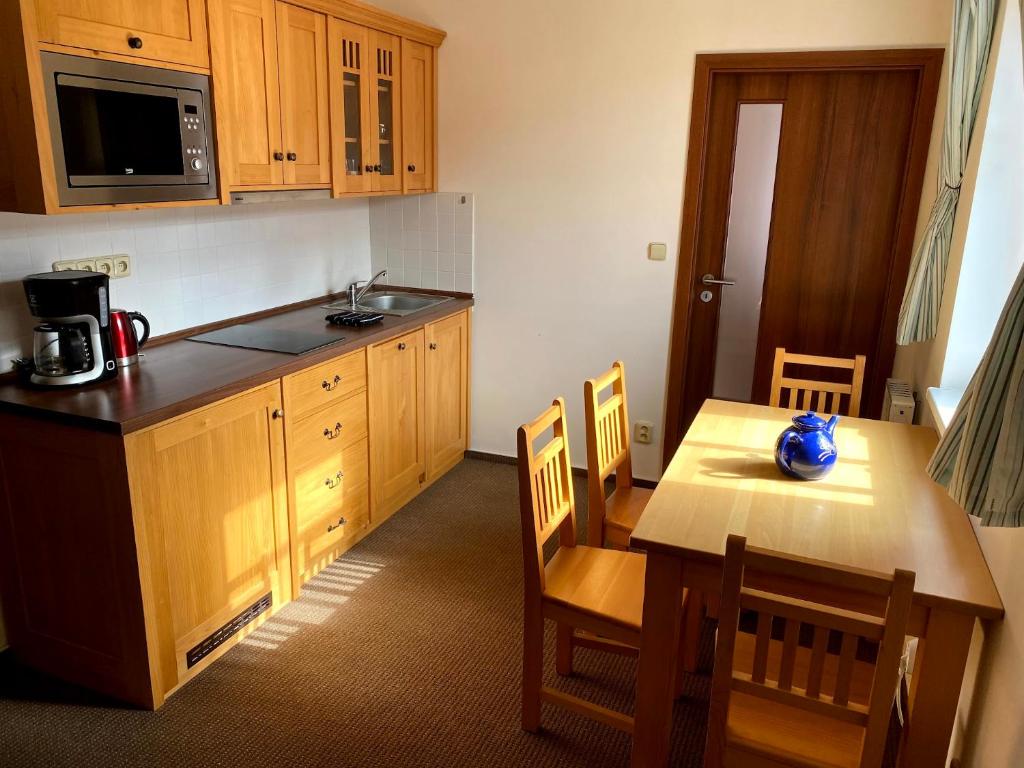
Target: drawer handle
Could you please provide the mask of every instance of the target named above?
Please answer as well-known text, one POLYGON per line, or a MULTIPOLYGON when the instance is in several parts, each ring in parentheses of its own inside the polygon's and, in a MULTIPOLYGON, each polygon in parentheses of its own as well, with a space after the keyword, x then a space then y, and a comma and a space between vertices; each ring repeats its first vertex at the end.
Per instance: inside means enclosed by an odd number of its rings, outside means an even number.
POLYGON ((406 345, 404 342, 400 342, 397 346, 397 347, 399 351, 403 351, 406 349, 406 345))
POLYGON ((332 382, 325 380, 322 383, 322 388, 326 391, 331 391, 335 389, 339 385, 343 378, 339 375, 335 375, 332 382))
POLYGON ((340 517, 337 524, 332 524, 327 526, 327 532, 329 533, 345 525, 347 521, 346 521, 344 517, 340 517))
POLYGON ((143 48, 143 42, 141 38, 137 36, 129 36, 127 40, 129 47, 136 50, 143 48))
POLYGON ((339 437, 342 428, 342 424, 338 421, 332 431, 331 427, 325 428, 323 433, 325 437, 329 440, 339 437))
POLYGON ((325 484, 329 489, 333 489, 339 486, 343 477, 343 473, 339 470, 333 478, 331 477, 325 479, 325 484))

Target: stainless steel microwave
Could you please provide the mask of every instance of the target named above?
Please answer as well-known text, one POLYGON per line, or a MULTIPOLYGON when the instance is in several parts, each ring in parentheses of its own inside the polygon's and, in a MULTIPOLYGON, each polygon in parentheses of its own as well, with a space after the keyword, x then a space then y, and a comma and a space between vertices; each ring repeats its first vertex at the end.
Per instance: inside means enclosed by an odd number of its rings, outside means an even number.
POLYGON ((42 66, 59 201, 62 206, 209 199, 217 197, 208 76, 47 52, 42 52, 42 66))

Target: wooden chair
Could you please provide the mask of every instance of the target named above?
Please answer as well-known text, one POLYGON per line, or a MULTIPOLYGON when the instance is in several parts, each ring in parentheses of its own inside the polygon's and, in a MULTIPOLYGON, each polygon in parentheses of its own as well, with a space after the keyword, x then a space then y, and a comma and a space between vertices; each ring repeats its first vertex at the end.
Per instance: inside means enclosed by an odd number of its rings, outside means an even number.
POLYGON ((600 547, 606 544, 621 549, 628 548, 630 535, 652 494, 651 490, 633 486, 628 414, 624 364, 617 360, 611 368, 595 379, 588 379, 584 385, 589 498, 588 534, 587 541, 590 546, 600 547), (615 472, 615 490, 605 498, 605 480, 615 472), (604 402, 599 402, 600 392, 611 387, 611 394, 604 402))
POLYGON ((544 632, 544 619, 556 621, 556 671, 561 675, 572 674, 574 647, 585 646, 636 657, 640 640, 646 558, 643 554, 577 545, 575 508, 564 403, 560 397, 534 421, 518 428, 518 467, 524 565, 524 625, 522 727, 529 732, 538 730, 542 700, 560 706, 631 734, 634 718, 542 685, 544 632), (557 533, 560 546, 545 566, 543 550, 545 543, 557 533), (553 436, 539 451, 533 451, 534 442, 551 428, 553 436))
POLYGON ((778 407, 782 402, 782 389, 788 390, 787 408, 794 409, 815 410, 821 413, 836 414, 841 412, 841 400, 843 395, 848 396, 848 406, 844 415, 859 416, 866 358, 861 354, 852 359, 827 357, 789 353, 783 348, 776 348, 769 405, 778 407), (852 371, 852 381, 848 384, 786 377, 783 370, 786 364, 847 369, 852 371))
POLYGON ((889 576, 746 547, 744 537, 729 535, 726 549, 719 626, 704 767, 741 766, 748 768, 775 766, 873 768, 881 765, 914 589, 915 574, 900 570, 889 576), (840 609, 827 602, 798 599, 793 594, 835 595, 843 605, 882 605, 879 615, 840 609), (737 632, 741 609, 757 613, 757 636, 737 632), (878 644, 874 661, 858 659, 859 640, 878 644), (781 642, 772 638, 773 617, 784 626, 781 642), (801 630, 814 630, 809 649, 801 644, 801 630), (787 594, 752 588, 751 582, 760 587, 774 583, 787 594), (831 652, 830 644, 838 645, 838 654, 831 652))

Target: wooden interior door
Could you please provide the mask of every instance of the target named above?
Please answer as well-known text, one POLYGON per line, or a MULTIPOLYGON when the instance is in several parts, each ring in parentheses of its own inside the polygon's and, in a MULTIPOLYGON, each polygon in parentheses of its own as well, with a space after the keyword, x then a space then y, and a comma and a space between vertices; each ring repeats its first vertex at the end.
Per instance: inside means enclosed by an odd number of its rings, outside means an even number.
POLYGON ((778 346, 800 353, 851 358, 861 353, 867 357, 863 415, 877 418, 895 353, 895 326, 908 270, 943 51, 918 50, 698 56, 672 344, 665 450, 666 463, 705 399, 712 396, 722 296, 730 287, 703 283, 703 277, 735 279, 722 269, 729 236, 738 117, 744 103, 781 103, 781 118, 752 381, 752 402, 768 403, 774 349, 778 346))
POLYGON ((378 192, 399 192, 402 188, 402 176, 401 63, 401 37, 374 30, 370 30, 370 47, 373 57, 370 63, 372 76, 370 105, 371 115, 373 177, 371 181, 371 189, 378 192))
POLYGON ((433 190, 434 164, 434 102, 435 85, 434 48, 408 39, 402 42, 402 105, 404 190, 419 192, 433 190))
POLYGON ((425 329, 427 347, 426 356, 426 400, 429 404, 426 415, 426 479, 431 482, 463 458, 468 444, 468 412, 469 320, 467 311, 427 325, 425 329))
POLYGON ((275 0, 210 0, 211 33, 215 60, 213 70, 215 104, 217 108, 216 122, 221 168, 225 170, 225 183, 232 187, 266 186, 279 185, 283 182, 283 152, 282 145, 275 0))
POLYGON ((424 414, 425 392, 424 329, 419 330, 369 348, 367 357, 370 431, 371 520, 376 525, 414 496, 425 479, 426 453, 424 414))
POLYGON ((373 139, 370 103, 371 87, 374 77, 370 56, 369 31, 366 27, 331 17, 328 21, 328 52, 330 99, 330 121, 333 187, 336 195, 370 192, 374 164, 372 144, 373 139))
POLYGON ((331 180, 326 16, 278 1, 277 6, 278 44, 284 154, 284 183, 290 185, 326 184, 331 180))
POLYGON ((142 580, 151 592, 159 653, 157 663, 164 693, 195 674, 230 645, 222 646, 198 663, 189 663, 189 652, 268 593, 274 607, 288 600, 291 593, 283 426, 276 414, 281 407, 280 384, 275 382, 125 438, 132 501, 143 531, 136 535, 149 546, 142 580))
POLYGON ((91 49, 151 60, 204 67, 209 67, 205 2, 198 0, 35 0, 40 41, 86 49, 91 49))

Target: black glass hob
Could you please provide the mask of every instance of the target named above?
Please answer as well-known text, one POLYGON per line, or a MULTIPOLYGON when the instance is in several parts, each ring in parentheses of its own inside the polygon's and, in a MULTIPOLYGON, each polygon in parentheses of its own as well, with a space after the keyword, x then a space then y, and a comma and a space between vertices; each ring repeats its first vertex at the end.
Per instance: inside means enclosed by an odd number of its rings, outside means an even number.
POLYGON ((300 331, 269 328, 265 326, 253 324, 239 324, 190 337, 186 340, 211 344, 298 355, 312 351, 343 341, 345 337, 340 335, 335 331, 300 331))

